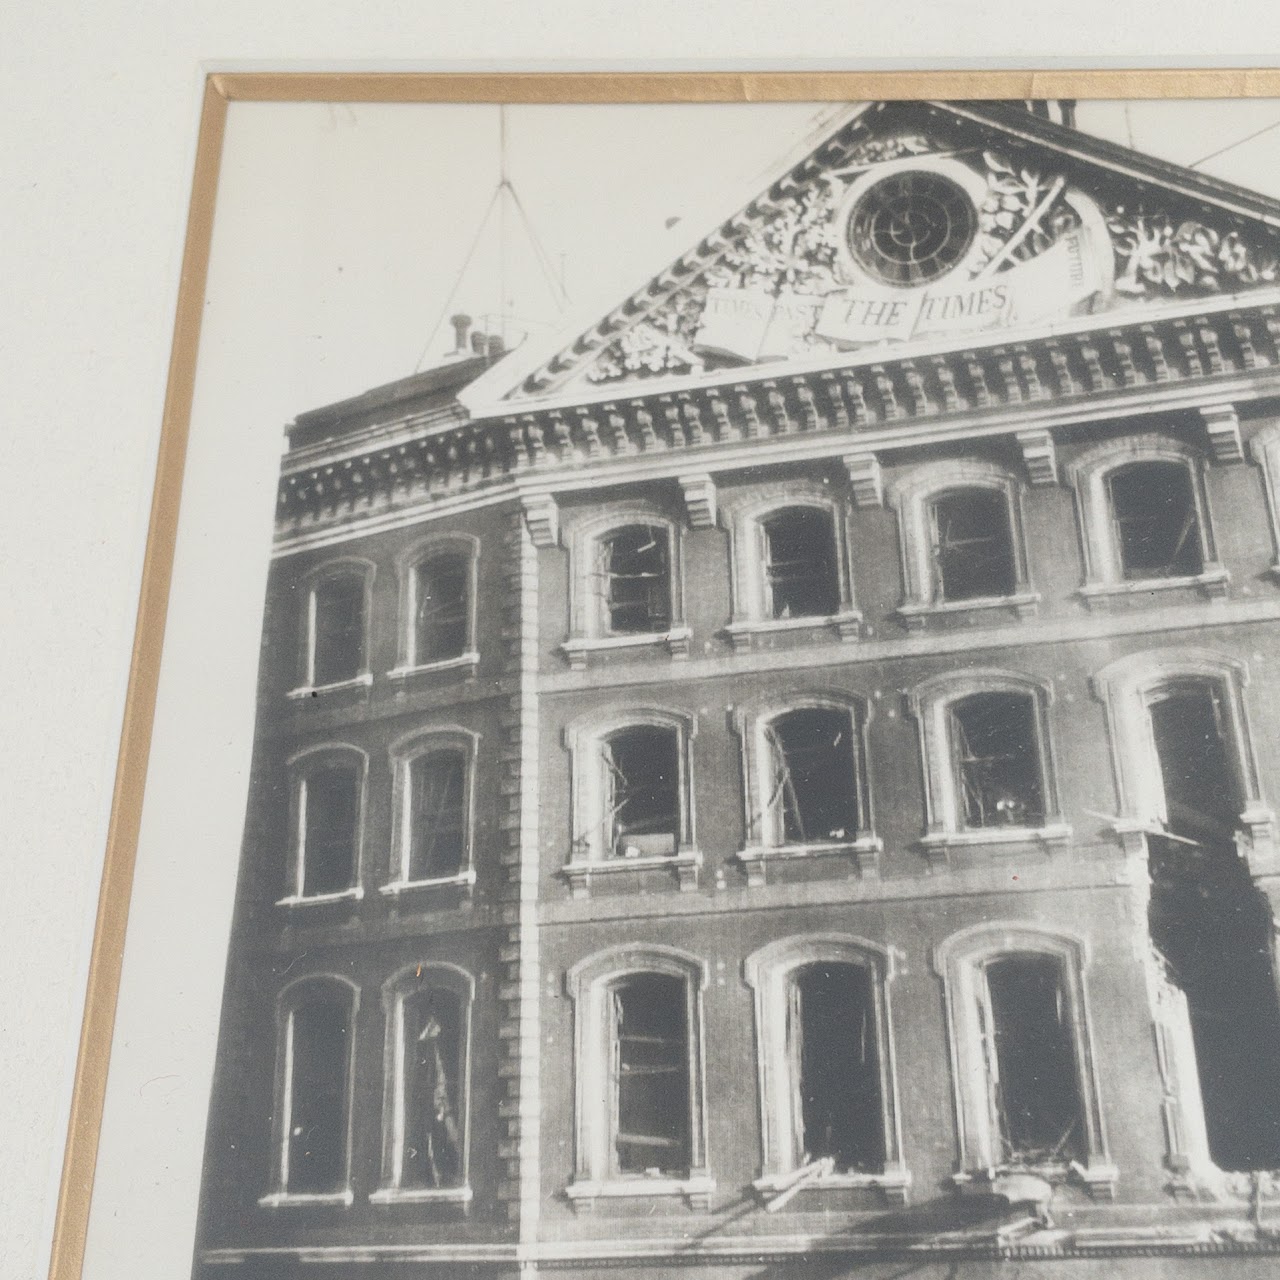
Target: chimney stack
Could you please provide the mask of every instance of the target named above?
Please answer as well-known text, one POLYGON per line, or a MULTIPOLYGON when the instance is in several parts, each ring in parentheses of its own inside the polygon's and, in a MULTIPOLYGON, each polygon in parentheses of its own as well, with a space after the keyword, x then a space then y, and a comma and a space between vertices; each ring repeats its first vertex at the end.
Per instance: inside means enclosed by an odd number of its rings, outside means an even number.
POLYGON ((473 319, 468 315, 460 313, 452 316, 450 322, 454 329, 455 339, 454 355, 463 355, 467 353, 468 347, 468 335, 473 319))

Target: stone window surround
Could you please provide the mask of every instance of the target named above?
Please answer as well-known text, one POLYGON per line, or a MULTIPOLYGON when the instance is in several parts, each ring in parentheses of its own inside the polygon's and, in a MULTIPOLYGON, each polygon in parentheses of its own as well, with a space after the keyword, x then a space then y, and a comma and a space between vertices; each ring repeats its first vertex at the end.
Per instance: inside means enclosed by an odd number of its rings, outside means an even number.
POLYGON ((1274 577, 1280 577, 1280 423, 1274 423, 1259 431, 1249 442, 1249 454, 1261 469, 1276 560, 1269 570, 1274 577))
POLYGON ((860 938, 836 933, 819 933, 779 939, 756 950, 743 963, 744 980, 754 993, 762 1145, 761 1174, 752 1185, 764 1197, 785 1190, 792 1179, 793 1103, 794 1082, 786 1044, 787 990, 797 971, 810 964, 833 963, 855 965, 869 971, 875 1006, 886 1163, 881 1173, 833 1172, 806 1184, 806 1190, 875 1189, 894 1202, 905 1203, 911 1178, 903 1162, 900 1121, 888 985, 894 974, 892 951, 860 938))
POLYGON ((476 617, 478 593, 479 538, 463 533, 433 533, 417 541, 400 553, 396 561, 399 592, 399 618, 397 664, 388 674, 393 678, 403 678, 426 672, 463 668, 474 670, 479 660, 476 633, 476 617), (450 658, 420 663, 416 653, 417 569, 426 562, 443 555, 458 555, 468 564, 466 640, 461 653, 450 658))
POLYGON ((993 1132, 978 1016, 978 986, 986 961, 1023 954, 1049 955, 1059 960, 1069 996, 1076 1071, 1084 1123, 1085 1158, 1082 1162, 1033 1168, 1009 1165, 1008 1172, 1031 1173, 1055 1182, 1075 1177, 1094 1198, 1113 1198, 1118 1172, 1109 1156, 1101 1107, 1085 977, 1090 958, 1087 940, 1073 933, 1026 921, 999 921, 974 925, 952 934, 933 949, 933 970, 943 980, 948 1036, 952 1060, 960 1166, 952 1181, 962 1189, 987 1190, 1002 1171, 997 1140, 993 1132))
POLYGON ((339 742, 324 742, 306 748, 290 756, 286 762, 289 778, 289 863, 291 891, 277 901, 277 906, 298 906, 363 898, 364 813, 367 792, 368 754, 352 744, 339 742), (351 886, 345 890, 318 894, 304 894, 305 853, 304 790, 307 778, 313 770, 335 763, 355 764, 358 800, 351 886))
POLYGON ((841 640, 856 640, 861 632, 862 616, 856 605, 852 579, 849 516, 847 505, 827 486, 810 480, 756 486, 720 496, 720 512, 730 532, 730 557, 731 619, 725 630, 735 651, 750 648, 754 635, 778 631, 833 629, 841 640), (770 517, 795 507, 825 511, 831 520, 836 560, 839 607, 834 615, 778 619, 767 615, 765 524, 770 517))
POLYGON ((405 892, 455 885, 470 888, 476 881, 474 858, 475 830, 475 773, 480 734, 456 725, 441 725, 417 729, 392 743, 388 752, 393 777, 392 832, 388 879, 379 889, 383 895, 397 895, 405 892), (459 871, 454 875, 418 880, 408 879, 412 826, 410 773, 414 760, 441 750, 462 752, 465 760, 463 809, 465 828, 464 850, 459 871))
POLYGON ((1109 440, 1089 448, 1066 466, 1066 473, 1074 489, 1086 577, 1078 592, 1088 604, 1118 595, 1140 595, 1159 590, 1193 587, 1212 597, 1224 594, 1229 574, 1217 560, 1204 477, 1203 456, 1182 441, 1166 433, 1150 432, 1109 440), (1188 469, 1197 520, 1203 566, 1201 573, 1189 576, 1125 579, 1114 534, 1107 480, 1112 471, 1133 462, 1177 462, 1188 469))
POLYGON ((951 847, 997 847, 1032 843, 1047 847, 1067 843, 1072 831, 1061 815, 1048 711, 1053 701, 1053 683, 1024 674, 996 668, 975 668, 936 675, 916 686, 907 696, 908 709, 917 721, 925 780, 926 832, 920 843, 931 861, 946 862, 951 847), (1037 827, 990 827, 966 828, 962 825, 953 762, 949 715, 951 704, 970 696, 985 693, 1018 693, 1032 697, 1045 811, 1044 823, 1037 827))
POLYGON ((577 962, 565 975, 566 991, 573 1003, 575 1100, 574 1105, 575 1173, 564 1193, 577 1212, 592 1211, 600 1200, 617 1199, 681 1200, 694 1209, 708 1210, 715 1183, 709 1172, 707 1149, 707 1114, 704 1049, 705 1039, 704 994, 708 979, 707 963, 683 951, 663 944, 621 944, 595 953, 577 962), (680 979, 685 984, 690 1120, 690 1167, 685 1178, 658 1178, 612 1175, 609 1148, 611 1129, 607 1091, 599 1086, 607 1079, 610 1045, 606 1042, 609 1026, 607 999, 615 982, 636 974, 660 974, 680 979))
POLYGON ((913 467, 888 485, 888 497, 897 510, 905 596, 897 612, 909 628, 923 627, 931 615, 991 609, 1013 609, 1020 618, 1034 613, 1041 597, 1030 585, 1023 516, 1023 485, 1011 470, 982 459, 945 459, 913 467), (951 601, 935 599, 932 536, 929 521, 929 502, 934 498, 951 491, 977 488, 1005 494, 1016 581, 1013 594, 951 601))
POLYGON ((303 595, 304 605, 299 634, 298 660, 299 684, 286 695, 291 699, 309 699, 314 695, 366 687, 372 685, 370 621, 372 617, 372 596, 377 567, 373 562, 362 557, 342 556, 313 567, 300 577, 298 585, 303 595), (316 591, 325 581, 348 575, 361 577, 364 585, 364 635, 362 639, 362 668, 353 678, 318 686, 314 681, 316 591))
POLYGON ((562 870, 574 897, 587 897, 593 878, 604 874, 614 880, 620 875, 667 870, 675 873, 681 892, 695 889, 702 856, 696 844, 693 784, 692 743, 698 730, 695 716, 669 707, 609 707, 572 721, 563 731, 563 743, 570 756, 571 783, 570 790, 573 836, 568 859, 562 870), (670 729, 677 733, 677 756, 681 772, 678 788, 680 804, 680 832, 676 853, 633 858, 619 858, 608 855, 602 837, 603 810, 605 787, 602 748, 605 739, 619 730, 642 725, 670 729))
POLYGON ((731 715, 732 726, 739 739, 742 756, 745 846, 736 856, 746 869, 749 886, 764 885, 770 863, 825 858, 852 858, 861 875, 877 875, 883 844, 874 832, 866 733, 872 714, 870 701, 856 694, 833 690, 808 688, 772 694, 735 706, 731 715), (860 831, 853 841, 791 844, 775 840, 766 827, 763 811, 769 787, 766 777, 770 756, 764 734, 769 724, 791 710, 826 709, 849 715, 858 774, 860 831))
POLYGON ((342 975, 322 973, 299 976, 278 992, 276 1007, 277 1050, 275 1060, 271 1179, 270 1190, 258 1199, 259 1206, 272 1208, 299 1205, 324 1205, 348 1207, 352 1204, 351 1173, 355 1070, 355 1047, 359 1040, 355 1027, 360 1001, 360 991, 356 984, 342 975), (346 1163, 344 1185, 334 1192, 289 1192, 288 1187, 288 1151, 291 1119, 293 1014, 311 991, 345 989, 348 1006, 348 1038, 345 1155, 346 1163))
POLYGON ((474 978, 458 965, 437 961, 423 961, 403 966, 384 983, 381 996, 385 1022, 384 1068, 384 1093, 382 1115, 382 1167, 380 1187, 368 1197, 372 1203, 440 1203, 468 1206, 473 1197, 469 1172, 471 1105, 471 1025, 475 986, 474 978), (456 1104, 461 1119, 462 1181, 459 1186, 442 1188, 405 1188, 401 1186, 404 1134, 405 1052, 403 1018, 405 999, 419 991, 433 987, 449 992, 460 1001, 461 1067, 456 1104))

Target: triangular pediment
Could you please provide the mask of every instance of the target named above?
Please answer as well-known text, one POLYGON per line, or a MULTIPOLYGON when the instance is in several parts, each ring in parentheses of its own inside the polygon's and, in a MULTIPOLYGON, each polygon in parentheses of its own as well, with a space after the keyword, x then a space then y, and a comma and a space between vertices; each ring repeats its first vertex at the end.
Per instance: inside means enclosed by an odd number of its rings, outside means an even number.
POLYGON ((556 397, 637 393, 671 381, 714 381, 762 368, 844 361, 880 349, 888 354, 988 342, 1061 324, 1111 323, 1124 316, 1274 287, 1280 272, 1280 203, 1042 120, 1012 103, 875 103, 842 112, 797 162, 792 160, 763 187, 733 197, 721 215, 685 230, 684 248, 659 265, 639 289, 546 340, 526 343, 479 378, 459 397, 473 413, 556 397))

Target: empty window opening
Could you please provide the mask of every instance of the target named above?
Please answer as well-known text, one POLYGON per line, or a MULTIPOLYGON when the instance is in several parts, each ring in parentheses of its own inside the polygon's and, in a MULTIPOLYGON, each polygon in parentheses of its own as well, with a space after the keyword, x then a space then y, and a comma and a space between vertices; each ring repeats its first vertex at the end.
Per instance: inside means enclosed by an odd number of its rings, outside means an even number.
POLYGON ((775 619, 833 615, 839 611, 840 599, 838 568, 833 522, 830 512, 808 507, 800 507, 781 512, 764 522, 765 573, 768 592, 768 612, 775 619))
POLYGON ((420 665, 459 657, 467 648, 469 628, 468 607, 470 564, 464 556, 448 555, 433 557, 416 566, 414 587, 415 603, 414 661, 420 665))
POLYGON ((679 738, 676 729, 642 724, 616 732, 601 745, 605 769, 604 804, 604 826, 610 854, 620 857, 638 857, 676 854, 681 834, 679 738))
POLYGON ((691 1127, 686 983, 682 979, 660 974, 641 974, 622 980, 611 989, 612 1010, 611 1065, 614 1173, 670 1175, 686 1173, 689 1167, 691 1127))
POLYGON ((952 705, 950 712, 951 740, 958 794, 958 820, 965 829, 1005 826, 1038 827, 1045 821, 1044 787, 1033 697, 1024 693, 976 693, 952 705))
POLYGON ((1201 573, 1204 567, 1201 535, 1190 469, 1178 462, 1141 462, 1122 467, 1111 473, 1108 482, 1122 572, 1126 579, 1191 576, 1201 573))
POLYGON ((790 985, 787 1018, 787 1044, 795 1090, 793 1095, 795 1148, 791 1155, 795 1168, 823 1158, 832 1158, 835 1172, 882 1172, 886 1156, 880 1056, 872 972, 862 965, 818 963, 799 969, 790 985))
POLYGON ((464 1021, 462 1003, 454 993, 438 989, 426 989, 405 998, 402 1008, 405 1070, 403 1107, 404 1125, 400 1185, 413 1188, 448 1188, 464 1184, 463 1117, 464 1021))
POLYGON ((1242 804, 1228 714, 1217 685, 1190 680, 1166 687, 1150 704, 1151 723, 1164 791, 1167 837, 1152 836, 1149 846, 1152 892, 1149 908, 1151 936, 1168 978, 1186 997, 1210 1154, 1217 1166, 1233 1171, 1280 1168, 1280 1010, 1274 968, 1272 912, 1266 898, 1255 885, 1233 839, 1242 804))
POLYGON ((311 684, 321 686, 353 679, 361 673, 364 661, 365 589, 363 578, 348 574, 327 579, 316 586, 312 596, 312 643, 311 684))
POLYGON ((978 1012, 992 1129, 999 1148, 999 1163, 1029 1165, 1062 1164, 1085 1158, 1085 1136, 1069 995, 1061 961, 1053 956, 1031 954, 1000 957, 983 966, 978 1012))
POLYGON ((342 1190, 346 1184, 347 1101, 350 1027, 348 1002, 335 998, 317 998, 297 1006, 289 1016, 290 1055, 286 1182, 290 1193, 324 1193, 342 1190))
POLYGON ((330 765, 311 770, 303 781, 299 797, 302 835, 301 848, 301 894, 305 896, 342 892, 354 883, 359 816, 360 771, 352 765, 330 765))
POLYGON ((983 488, 971 488, 942 493, 931 502, 930 511, 935 598, 945 602, 1012 595, 1017 588, 1017 576, 1007 497, 1003 491, 983 488))
POLYGON ((604 624, 609 632, 621 634, 645 634, 668 631, 672 621, 669 533, 661 526, 637 525, 617 530, 602 539, 599 548, 599 577, 604 606, 604 624))
POLYGON ((852 716, 847 712, 828 709, 801 709, 778 716, 764 730, 771 760, 771 788, 766 807, 775 842, 797 844, 855 840, 861 826, 858 763, 852 716))
POLYGON ((466 756, 460 751, 437 751, 415 758, 410 765, 410 818, 408 879, 413 881, 443 878, 457 875, 462 869, 466 854, 466 756))

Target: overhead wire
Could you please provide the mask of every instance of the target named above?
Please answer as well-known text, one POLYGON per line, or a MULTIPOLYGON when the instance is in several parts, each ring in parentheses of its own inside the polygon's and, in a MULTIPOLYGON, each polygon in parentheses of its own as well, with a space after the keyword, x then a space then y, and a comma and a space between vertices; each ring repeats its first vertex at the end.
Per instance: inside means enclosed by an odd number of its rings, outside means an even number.
POLYGON ((1189 163, 1187 167, 1193 169, 1242 145, 1264 135, 1280 126, 1280 118, 1257 130, 1189 163))

